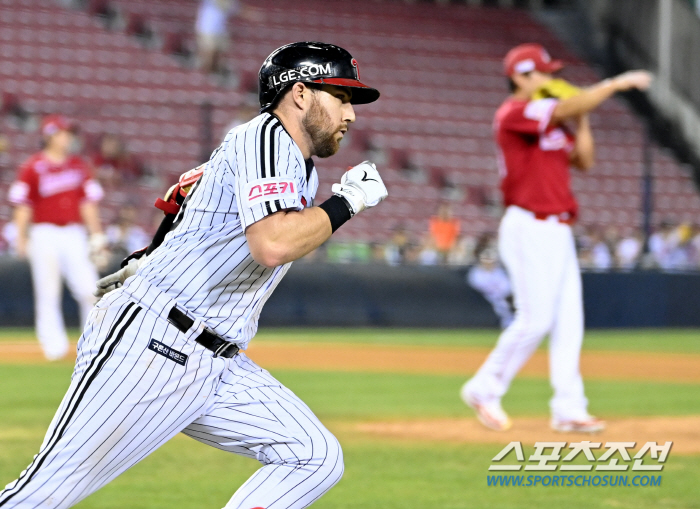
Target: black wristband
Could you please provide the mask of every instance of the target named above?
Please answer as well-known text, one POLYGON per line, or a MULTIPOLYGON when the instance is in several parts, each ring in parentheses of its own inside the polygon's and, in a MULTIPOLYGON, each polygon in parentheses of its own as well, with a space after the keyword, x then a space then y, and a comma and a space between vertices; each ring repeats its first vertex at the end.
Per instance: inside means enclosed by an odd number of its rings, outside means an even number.
POLYGON ((350 206, 345 199, 334 194, 332 197, 319 205, 319 207, 325 211, 329 217, 331 223, 332 231, 334 232, 352 217, 350 206))

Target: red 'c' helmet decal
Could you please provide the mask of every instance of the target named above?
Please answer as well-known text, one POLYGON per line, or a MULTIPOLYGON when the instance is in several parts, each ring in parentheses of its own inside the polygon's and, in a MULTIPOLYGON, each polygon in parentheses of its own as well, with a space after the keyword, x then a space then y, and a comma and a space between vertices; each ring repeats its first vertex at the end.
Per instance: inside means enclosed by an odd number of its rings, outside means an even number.
POLYGON ((354 57, 351 62, 351 63, 356 69, 357 78, 358 80, 360 79, 359 66, 359 65, 356 59, 354 57))

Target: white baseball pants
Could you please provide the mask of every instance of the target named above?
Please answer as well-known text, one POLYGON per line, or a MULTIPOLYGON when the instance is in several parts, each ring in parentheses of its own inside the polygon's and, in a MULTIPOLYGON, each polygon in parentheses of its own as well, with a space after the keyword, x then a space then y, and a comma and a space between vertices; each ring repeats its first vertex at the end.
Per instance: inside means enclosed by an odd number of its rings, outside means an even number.
POLYGON ((89 252, 85 228, 80 225, 59 226, 47 223, 38 223, 31 226, 30 235, 29 258, 32 275, 35 309, 35 321, 36 333, 46 358, 50 360, 60 359, 68 353, 69 345, 64 323, 61 304, 63 276, 71 293, 77 302, 80 310, 81 326, 85 324, 88 315, 96 300, 93 294, 98 277, 96 269, 88 257, 89 252))
POLYGON ((123 289, 112 292, 94 307, 80 341, 78 358, 70 387, 49 428, 39 453, 25 471, 0 494, 0 509, 69 508, 147 456, 179 432, 211 446, 258 460, 263 465, 231 498, 225 509, 274 509, 307 507, 340 480, 343 472, 342 452, 339 443, 300 399, 242 353, 230 359, 218 357, 194 341, 205 325, 198 321, 184 334, 165 318, 175 302, 144 284, 130 295, 123 289), (179 363, 148 348, 154 339, 178 353, 179 363))
POLYGON ((563 420, 587 418, 587 401, 579 366, 580 352, 583 339, 584 325, 581 278, 571 226, 559 222, 555 217, 538 221, 531 212, 512 206, 506 210, 499 229, 499 253, 511 279, 516 309, 514 321, 502 333, 494 349, 475 375, 467 384, 467 390, 482 402, 499 401, 507 391, 513 378, 527 361, 547 334, 550 338, 549 351, 550 378, 554 393, 550 406, 552 417, 563 420))

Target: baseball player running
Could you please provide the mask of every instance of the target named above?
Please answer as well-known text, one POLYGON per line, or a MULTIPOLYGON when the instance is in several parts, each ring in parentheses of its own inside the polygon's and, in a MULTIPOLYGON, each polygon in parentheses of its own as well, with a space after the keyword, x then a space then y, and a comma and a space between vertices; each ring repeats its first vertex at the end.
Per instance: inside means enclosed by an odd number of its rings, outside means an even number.
POLYGON ((179 432, 211 446, 258 460, 263 465, 232 497, 226 508, 305 508, 338 482, 344 470, 340 443, 300 399, 242 353, 256 332, 260 310, 293 262, 325 242, 337 228, 367 207, 376 206, 388 193, 373 163, 365 162, 349 170, 332 188, 334 195, 318 206, 312 206, 319 181, 311 156, 328 157, 336 153, 350 123, 355 120, 353 105, 377 101, 380 92, 360 82, 357 63, 345 49, 325 43, 300 42, 278 48, 264 61, 259 74, 261 115, 230 131, 204 167, 202 175, 191 188, 162 244, 149 254, 136 273, 122 287, 106 295, 93 309, 78 346, 78 357, 70 386, 51 424, 39 453, 26 470, 0 494, 0 508, 69 508, 147 456, 179 432))
POLYGON ((49 360, 58 360, 68 355, 69 345, 62 315, 61 301, 63 276, 80 309, 81 324, 85 324, 88 314, 95 302, 93 291, 98 273, 87 255, 91 249, 95 254, 107 244, 101 228, 97 203, 103 196, 102 187, 92 178, 89 164, 79 156, 70 153, 73 136, 70 122, 64 116, 50 115, 43 120, 41 128, 45 149, 31 157, 21 166, 16 180, 10 187, 9 200, 14 206, 14 222, 18 231, 17 256, 29 259, 33 282, 36 332, 45 356, 49 360))
POLYGON ((584 171, 593 166, 594 145, 587 114, 618 91, 648 88, 651 75, 644 71, 627 72, 582 90, 552 77, 563 65, 561 61, 552 60, 544 48, 536 44, 523 44, 512 49, 504 59, 505 74, 510 78, 512 94, 496 112, 494 124, 501 178, 501 189, 506 209, 499 228, 499 252, 511 279, 516 309, 515 320, 502 333, 494 349, 474 377, 463 386, 460 397, 475 410, 478 418, 485 426, 497 430, 507 430, 512 422, 501 406, 501 400, 514 377, 538 346, 545 335, 549 334, 550 380, 555 393, 550 403, 552 429, 564 432, 574 431, 593 432, 603 430, 605 423, 589 414, 579 364, 584 327, 581 282, 571 225, 577 216, 577 205, 570 188, 569 165, 584 171), (574 132, 568 128, 568 122, 575 126, 574 132))
POLYGON ((507 274, 504 269, 500 266, 496 249, 485 243, 476 248, 477 256, 477 263, 471 267, 467 273, 466 280, 471 287, 480 292, 491 305, 500 322, 501 328, 505 328, 513 322, 512 295, 511 285, 507 274))

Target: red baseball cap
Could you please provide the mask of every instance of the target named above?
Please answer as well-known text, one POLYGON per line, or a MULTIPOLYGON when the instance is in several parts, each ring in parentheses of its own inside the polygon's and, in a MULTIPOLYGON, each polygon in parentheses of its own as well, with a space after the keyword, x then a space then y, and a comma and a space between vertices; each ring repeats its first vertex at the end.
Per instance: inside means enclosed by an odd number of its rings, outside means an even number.
POLYGON ((534 43, 526 43, 515 47, 508 52, 504 59, 504 71, 507 76, 526 73, 535 70, 545 73, 552 73, 562 69, 564 65, 561 60, 553 60, 549 54, 542 45, 534 43))
POLYGON ((43 120, 41 126, 41 133, 45 136, 50 136, 62 130, 71 130, 76 126, 69 119, 61 115, 47 115, 43 120))

